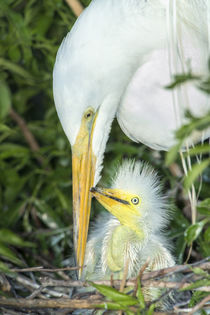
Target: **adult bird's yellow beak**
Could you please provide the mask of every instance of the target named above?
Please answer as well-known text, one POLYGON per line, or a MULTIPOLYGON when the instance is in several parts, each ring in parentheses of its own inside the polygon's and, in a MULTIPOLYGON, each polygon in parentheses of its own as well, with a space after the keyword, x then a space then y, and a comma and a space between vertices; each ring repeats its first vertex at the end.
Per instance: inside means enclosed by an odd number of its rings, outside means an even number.
POLYGON ((90 189, 94 182, 96 159, 92 151, 92 141, 95 124, 97 118, 97 114, 93 116, 90 115, 90 112, 87 112, 82 119, 80 129, 76 139, 75 143, 72 147, 72 163, 73 185, 73 207, 74 229, 74 243, 76 255, 77 265, 81 267, 79 271, 79 277, 81 277, 82 270, 84 262, 85 252, 89 223, 91 204, 91 198, 90 189))

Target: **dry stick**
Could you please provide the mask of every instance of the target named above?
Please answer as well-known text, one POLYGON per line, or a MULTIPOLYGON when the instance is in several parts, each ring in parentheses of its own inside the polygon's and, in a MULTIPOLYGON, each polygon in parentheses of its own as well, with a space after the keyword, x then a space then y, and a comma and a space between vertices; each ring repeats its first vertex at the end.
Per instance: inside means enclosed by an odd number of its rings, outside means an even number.
MULTIPOLYGON (((199 266, 199 268, 206 270, 210 270, 210 262, 206 262, 210 259, 210 257, 190 265, 177 265, 172 267, 161 269, 156 271, 148 272, 143 274, 147 266, 146 263, 142 267, 139 275, 141 276, 142 280, 148 280, 159 276, 163 276, 178 272, 192 272, 191 268, 194 267, 199 266)), ((19 269, 17 268, 9 269, 13 272, 33 272, 31 271, 38 272, 56 272, 63 271, 76 270, 80 268, 81 267, 77 267, 55 268, 57 269, 51 268, 43 268, 44 267, 40 266, 36 267, 19 269)), ((68 285, 75 286, 75 287, 79 287, 83 286, 85 282, 79 281, 67 281, 69 280, 63 282, 67 284, 68 285)), ((95 283, 110 285, 110 280, 103 280, 101 281, 96 281, 95 283)), ((113 285, 117 283, 121 283, 121 281, 119 280, 113 280, 113 276, 111 279, 111 284, 113 285)), ((129 281, 133 281, 136 279, 132 279, 129 281)), ((58 280, 61 283, 62 283, 62 280, 58 280)), ((57 281, 57 280, 53 280, 53 281, 57 281)))
MULTIPOLYGON (((21 298, 16 299, 12 298, 8 299, 0 299, 0 306, 9 307, 14 307, 24 309, 32 309, 36 308, 40 309, 45 308, 69 309, 95 309, 98 305, 102 305, 105 308, 108 302, 105 302, 101 300, 96 300, 93 302, 89 300, 84 300, 80 299, 76 300, 66 299, 52 299, 44 300, 42 299, 28 300, 21 298)), ((167 314, 164 312, 155 312, 152 314, 157 315, 162 315, 167 314)), ((135 307, 131 307, 130 309, 135 312, 138 309, 135 307)), ((169 310, 168 314, 169 314, 173 315, 177 313, 171 312, 169 310)), ((181 314, 185 314, 187 313, 183 313, 181 314)))
MULTIPOLYGON (((84 287, 89 287, 92 285, 87 282, 73 280, 71 281, 56 280, 52 279, 41 278, 39 279, 43 288, 48 287, 79 287, 77 288, 84 287)), ((183 282, 166 282, 159 280, 142 280, 142 286, 149 286, 159 288, 179 289, 183 289, 188 287, 191 284, 187 282, 181 283, 183 282)), ((110 281, 108 280, 101 280, 99 281, 94 281, 95 284, 104 285, 110 285, 110 281)), ((126 286, 135 286, 136 283, 136 279, 126 280, 126 286)), ((122 280, 113 280, 114 287, 119 288, 121 287, 122 280)), ((200 291, 201 289, 206 292, 210 292, 210 287, 206 286, 204 286, 199 288, 200 291)))
POLYGON ((201 261, 194 263, 190 265, 176 265, 172 267, 160 269, 161 270, 154 271, 147 273, 145 273, 142 277, 143 280, 146 280, 160 276, 170 275, 174 273, 181 272, 192 272, 191 268, 199 266, 202 269, 206 270, 210 270, 210 262, 206 262, 210 260, 210 257, 207 257, 207 258, 201 261))
POLYGON ((82 267, 73 267, 57 268, 53 269, 45 268, 42 266, 36 266, 38 267, 25 268, 21 269, 15 268, 9 270, 12 272, 21 272, 19 273, 26 272, 52 272, 67 271, 71 271, 80 269, 82 267))
MULTIPOLYGON (((37 142, 35 138, 29 129, 24 119, 12 108, 10 110, 10 114, 11 118, 15 121, 21 130, 26 141, 28 143, 31 150, 32 151, 36 153, 38 153, 40 150, 39 144, 37 142)), ((36 156, 36 158, 41 165, 45 164, 44 163, 44 158, 41 156, 36 156)))
POLYGON ((81 3, 79 2, 81 1, 75 0, 66 0, 66 2, 77 17, 81 14, 84 9, 81 3))
MULTIPOLYGON (((203 263, 204 260, 199 263, 192 264, 191 266, 182 265, 178 265, 176 266, 163 269, 156 271, 145 273, 142 275, 141 279, 144 283, 147 280, 153 279, 156 277, 169 275, 178 272, 192 272, 191 268, 189 267, 197 266, 204 270, 210 270, 210 261, 209 263, 205 262, 203 263)), ((85 287, 90 285, 87 282, 83 281, 71 280, 67 281, 63 280, 59 280, 49 279, 45 277, 46 278, 40 278, 41 283, 45 286, 57 286, 78 287, 85 287)), ((111 284, 112 282, 112 286, 120 287, 121 284, 121 280, 116 280, 112 279, 111 284)), ((99 284, 110 285, 110 280, 102 280, 98 281, 94 281, 94 283, 99 284)), ((136 283, 136 278, 134 278, 126 281, 126 286, 133 285, 136 283)))
POLYGON ((101 300, 97 300, 93 302, 89 302, 88 300, 81 300, 61 299, 49 299, 45 300, 43 299, 39 299, 29 300, 21 298, 16 299, 12 298, 8 298, 10 299, 0 299, 0 306, 15 307, 23 309, 30 308, 28 309, 39 308, 56 308, 63 309, 67 308, 74 309, 94 309, 97 304, 103 304, 105 303, 101 300))
MULTIPOLYGON (((35 255, 36 260, 40 261, 45 267, 46 268, 50 269, 54 269, 54 266, 52 265, 42 257, 41 257, 37 255, 35 255)), ((58 271, 57 274, 64 280, 70 280, 70 277, 63 271, 58 271)))
MULTIPOLYGON (((27 278, 22 276, 18 275, 15 279, 18 283, 23 285, 25 287, 31 290, 38 290, 40 289, 40 285, 36 283, 35 283, 27 278)), ((47 294, 54 297, 60 297, 58 298, 65 297, 67 298, 68 296, 67 294, 53 290, 50 290, 46 288, 43 288, 43 290, 40 290, 47 294)))
POLYGON ((150 259, 148 258, 145 263, 141 268, 135 282, 135 285, 133 295, 135 297, 137 292, 138 286, 138 279, 142 279, 141 278, 146 268, 148 267, 150 259))

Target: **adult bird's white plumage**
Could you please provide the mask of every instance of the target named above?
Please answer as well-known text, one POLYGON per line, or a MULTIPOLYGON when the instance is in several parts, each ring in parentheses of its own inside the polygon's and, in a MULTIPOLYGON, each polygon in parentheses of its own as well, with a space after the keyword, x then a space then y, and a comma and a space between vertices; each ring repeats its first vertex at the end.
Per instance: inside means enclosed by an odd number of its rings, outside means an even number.
MULTIPOLYGON (((179 102, 178 110, 174 108, 174 96, 172 91, 167 90, 163 87, 171 82, 171 73, 186 71, 186 63, 190 62, 192 72, 198 75, 206 73, 208 49, 207 0, 187 0, 177 1, 176 23, 175 56, 171 56, 169 52, 170 40, 168 23, 170 19, 169 0, 93 0, 89 6, 78 19, 71 31, 64 40, 58 52, 53 74, 53 88, 56 107, 62 125, 72 147, 73 157, 73 189, 75 233, 75 244, 78 264, 83 264, 85 247, 87 236, 91 198, 89 190, 92 185, 96 185, 100 178, 103 157, 113 118, 116 116, 123 131, 134 141, 142 142, 153 148, 167 150, 175 143, 174 131, 184 122, 184 111, 188 108, 197 116, 203 115, 209 108, 207 96, 197 89, 194 82, 187 83, 177 91, 179 102)), ((197 134, 189 142, 197 141, 202 136, 197 134)), ((209 130, 204 137, 210 136, 209 130)))

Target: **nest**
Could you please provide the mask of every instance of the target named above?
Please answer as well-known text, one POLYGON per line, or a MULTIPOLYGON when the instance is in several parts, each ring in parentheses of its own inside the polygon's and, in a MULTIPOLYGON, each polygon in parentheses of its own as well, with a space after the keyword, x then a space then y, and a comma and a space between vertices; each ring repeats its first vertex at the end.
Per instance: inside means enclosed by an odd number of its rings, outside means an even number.
MULTIPOLYGON (((109 299, 111 298, 101 294, 100 287, 107 288, 113 288, 121 292, 129 287, 128 297, 137 298, 140 282, 143 293, 145 287, 151 287, 161 289, 164 293, 156 301, 145 303, 145 310, 151 308, 152 304, 155 309, 152 314, 194 314, 196 311, 210 309, 210 282, 209 278, 210 262, 210 257, 190 265, 179 265, 151 272, 146 272, 146 265, 142 267, 138 276, 134 279, 127 279, 117 280, 95 281, 94 284, 85 281, 73 280, 68 274, 78 268, 46 269, 41 266, 39 267, 20 269, 10 267, 11 273, 1 274, 0 277, 1 290, 5 293, 0 299, 0 306, 1 314, 7 315, 34 314, 70 314, 76 310, 94 310, 102 308, 107 309, 106 313, 108 314, 109 310, 118 309, 122 315, 123 307, 120 308, 120 301, 109 299), (172 292, 190 292, 192 296, 200 291, 200 298, 195 305, 189 307, 189 298, 181 303, 176 303, 167 311, 161 311, 155 307, 164 297, 172 292), (98 290, 80 290, 83 288, 94 286, 100 289, 98 290)), ((140 302, 135 305, 126 305, 126 309, 134 314, 142 310, 142 303, 137 299, 140 302)))

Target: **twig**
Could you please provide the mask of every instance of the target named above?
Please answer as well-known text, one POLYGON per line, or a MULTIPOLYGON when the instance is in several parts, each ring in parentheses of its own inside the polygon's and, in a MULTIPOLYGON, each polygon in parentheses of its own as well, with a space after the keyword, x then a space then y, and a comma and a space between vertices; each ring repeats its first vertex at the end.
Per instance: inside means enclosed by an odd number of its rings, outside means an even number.
POLYGON ((81 14, 84 9, 82 5, 79 0, 66 0, 66 2, 77 17, 81 14))
MULTIPOLYGON (((34 136, 29 129, 24 119, 12 108, 10 110, 10 114, 11 118, 15 121, 21 130, 25 139, 29 146, 32 152, 38 153, 40 150, 40 149, 39 145, 34 136)), ((42 165, 44 164, 44 159, 43 157, 39 155, 39 157, 37 154, 36 158, 38 162, 42 165)))
POLYGON ((198 262, 194 263, 190 265, 176 265, 172 267, 161 269, 159 270, 146 273, 143 275, 142 279, 147 280, 157 277, 174 274, 175 273, 181 272, 183 273, 192 271, 191 268, 199 266, 199 268, 206 270, 210 270, 210 262, 208 262, 210 259, 210 257, 208 257, 198 262))
MULTIPOLYGON (((55 287, 53 286, 60 287, 77 287, 79 288, 84 287, 88 287, 92 286, 87 282, 83 281, 72 280, 68 281, 40 278, 40 281, 43 287, 55 287)), ((191 283, 173 282, 167 281, 169 282, 167 282, 159 280, 142 280, 141 284, 142 284, 143 288, 144 286, 148 287, 149 286, 159 288, 178 289, 182 289, 187 288, 190 284, 191 283)), ((108 280, 100 280, 98 281, 94 281, 95 284, 104 285, 110 285, 110 281, 108 280)), ((136 282, 136 279, 126 280, 126 286, 135 286, 136 282)), ((120 280, 113 280, 113 283, 114 287, 119 288, 121 287, 122 281, 120 280)), ((203 291, 208 292, 210 291, 210 287, 206 286, 203 286, 202 289, 203 291)), ((198 289, 201 290, 201 288, 198 289)))
POLYGON ((143 266, 142 266, 136 279, 134 290, 133 295, 135 297, 137 292, 138 286, 138 279, 142 279, 141 278, 146 268, 148 267, 150 259, 148 258, 143 266))
POLYGON ((67 294, 53 290, 50 290, 45 287, 44 288, 40 291, 40 286, 41 287, 39 284, 33 282, 27 278, 22 276, 20 276, 18 275, 15 279, 18 283, 22 284, 22 285, 30 290, 38 290, 41 292, 41 291, 48 294, 49 296, 58 297, 66 297, 67 299, 68 295, 67 294))
POLYGON ((49 299, 45 300, 41 299, 28 300, 21 298, 17 299, 11 298, 9 299, 0 299, 0 306, 15 307, 24 309, 29 308, 29 309, 38 308, 56 308, 63 309, 67 308, 74 309, 94 309, 95 305, 103 303, 103 301, 101 300, 97 300, 93 302, 89 302, 88 300, 84 300, 78 299, 80 300, 62 299, 49 299))
POLYGON ((192 248, 192 244, 191 242, 188 252, 187 257, 184 263, 185 264, 187 264, 191 256, 192 248))
MULTIPOLYGON (((205 270, 210 270, 210 262, 206 262, 210 259, 208 256, 208 258, 190 265, 177 265, 172 267, 161 269, 156 271, 148 272, 143 274, 147 266, 146 264, 141 267, 140 274, 142 280, 147 280, 162 276, 168 275, 179 272, 185 273, 192 272, 192 268, 198 266, 202 269, 205 270)), ((22 272, 56 272, 65 271, 76 270, 80 268, 81 267, 76 267, 54 268, 45 268, 41 266, 37 266, 39 267, 25 268, 21 269, 15 268, 10 269, 10 271, 15 272, 21 273, 22 272)), ((84 282, 80 281, 70 281, 69 283, 68 279, 66 282, 68 286, 71 282, 71 286, 77 287, 81 287, 84 282)), ((114 286, 114 284, 119 283, 120 280, 114 280, 111 277, 111 282, 114 286)), ((98 282, 109 285, 110 281, 109 280, 106 280, 98 282)), ((129 281, 133 281, 136 279, 132 279, 129 281)), ((52 280, 55 281, 57 280, 52 280)))
MULTIPOLYGON (((26 300, 22 298, 16 299, 11 298, 9 299, 0 299, 0 306, 9 307, 14 307, 24 309, 37 309, 48 308, 53 309, 51 308, 64 309, 92 309, 99 308, 98 305, 102 305, 105 307, 108 302, 100 299, 92 301, 90 300, 84 300, 80 299, 76 300, 66 299, 50 299, 46 300, 40 299, 30 300, 26 300)), ((163 312, 155 312, 152 314, 157 315, 163 315, 167 313, 163 312)), ((136 307, 131 307, 130 309, 134 311, 138 310, 137 309, 136 307)), ((174 311, 169 311, 168 314, 175 315, 174 311)), ((115 309, 115 306, 110 305, 110 309, 115 309)), ((184 314, 186 313, 181 313, 184 314)))
POLYGON ((47 268, 42 267, 44 266, 36 266, 38 267, 25 268, 21 269, 15 268, 9 270, 12 272, 21 272, 19 273, 26 272, 51 272, 55 273, 53 272, 66 271, 71 271, 80 269, 82 267, 73 267, 57 268, 53 269, 47 268))
MULTIPOLYGON (((52 265, 42 257, 41 257, 38 255, 35 256, 36 261, 38 261, 46 267, 44 268, 50 269, 54 269, 54 266, 52 265)), ((66 273, 62 271, 58 271, 57 274, 64 280, 70 280, 70 278, 66 273)))

